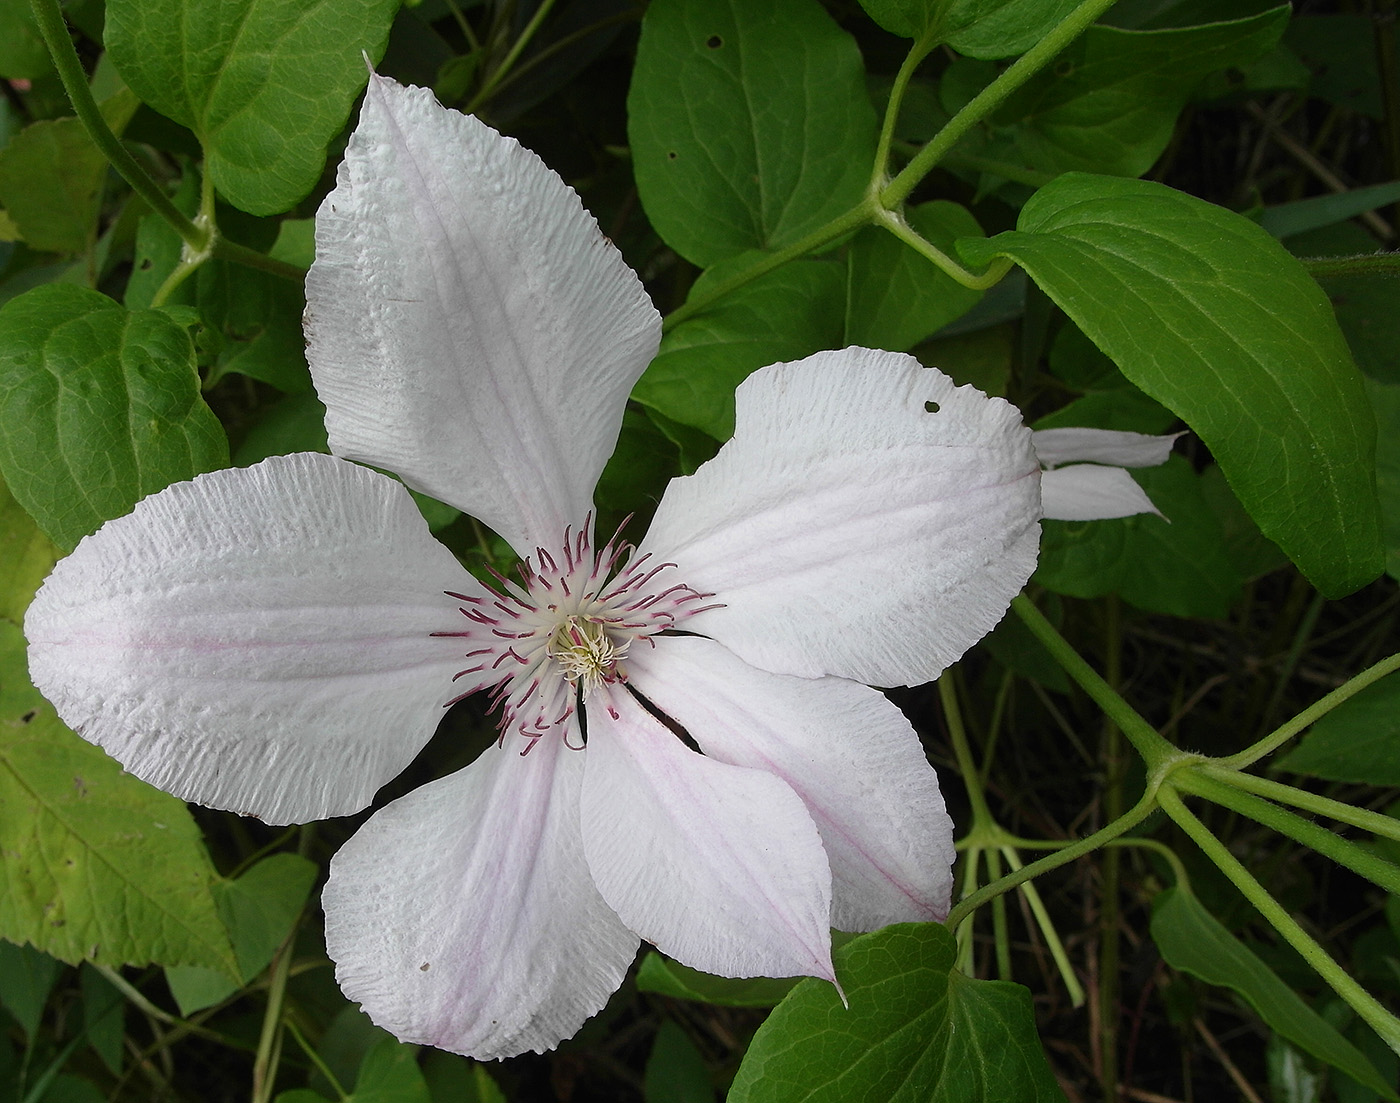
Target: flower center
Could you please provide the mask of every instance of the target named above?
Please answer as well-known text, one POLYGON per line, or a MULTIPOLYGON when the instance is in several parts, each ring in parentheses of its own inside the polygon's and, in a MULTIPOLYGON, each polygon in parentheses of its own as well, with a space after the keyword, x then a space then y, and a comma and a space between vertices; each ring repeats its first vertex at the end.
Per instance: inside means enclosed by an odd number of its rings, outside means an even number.
POLYGON ((470 625, 462 631, 433 633, 466 640, 470 665, 454 677, 468 686, 451 704, 481 689, 490 689, 501 710, 501 733, 513 730, 529 740, 523 754, 539 739, 555 731, 566 738, 578 708, 591 700, 618 715, 611 696, 627 682, 624 661, 633 645, 674 627, 682 619, 713 606, 701 604, 709 595, 670 580, 676 565, 650 562, 650 554, 629 560, 635 549, 615 537, 594 554, 585 528, 577 533, 565 530, 561 559, 540 548, 519 567, 520 582, 496 574, 497 589, 487 588, 489 598, 453 593, 470 625))

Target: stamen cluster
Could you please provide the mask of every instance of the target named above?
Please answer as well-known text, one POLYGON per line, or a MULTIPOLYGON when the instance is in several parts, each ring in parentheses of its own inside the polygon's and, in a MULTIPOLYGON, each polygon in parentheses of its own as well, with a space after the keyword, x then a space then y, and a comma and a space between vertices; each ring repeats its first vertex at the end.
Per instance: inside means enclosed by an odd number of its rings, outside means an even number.
POLYGON ((611 694, 627 681, 626 657, 639 640, 654 647, 653 637, 675 627, 682 619, 715 605, 700 605, 710 596, 678 582, 667 584, 676 564, 653 562, 649 553, 618 566, 636 551, 616 535, 595 553, 590 545, 591 520, 580 531, 565 530, 560 559, 541 548, 519 566, 519 583, 493 571, 498 587, 487 587, 490 598, 448 592, 463 603, 459 610, 472 624, 467 630, 433 634, 464 638, 474 646, 464 656, 473 663, 454 676, 454 680, 471 679, 472 687, 448 703, 454 703, 481 688, 492 688, 493 702, 501 707, 501 736, 512 730, 529 740, 523 755, 539 739, 557 729, 567 739, 566 721, 590 698, 618 716, 611 694))

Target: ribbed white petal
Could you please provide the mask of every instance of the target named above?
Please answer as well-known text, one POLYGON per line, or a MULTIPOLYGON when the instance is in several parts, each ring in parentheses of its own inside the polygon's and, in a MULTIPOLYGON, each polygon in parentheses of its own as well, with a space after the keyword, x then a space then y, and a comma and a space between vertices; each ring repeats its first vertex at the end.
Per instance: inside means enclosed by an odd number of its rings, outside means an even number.
POLYGON ((1032 433, 1032 444, 1042 465, 1050 469, 1062 464, 1084 461, 1123 467, 1157 466, 1165 462, 1179 433, 1156 436, 1133 432, 1075 427, 1039 430, 1032 433))
POLYGON ((616 719, 593 698, 589 703, 587 760, 582 799, 583 842, 587 860, 600 893, 627 926, 680 962, 721 976, 816 976, 834 980, 829 937, 831 878, 819 835, 800 799, 776 776, 710 759, 688 749, 623 690, 612 694, 616 719))
POLYGON ((439 106, 429 92, 373 76, 335 188, 317 212, 315 264, 306 278, 308 357, 318 394, 326 406, 331 450, 396 472, 410 485, 465 510, 498 530, 522 556, 558 543, 567 524, 579 525, 591 507, 593 487, 617 440, 626 397, 659 342, 659 319, 639 282, 572 191, 533 154, 469 116, 439 106))
POLYGON ((134 774, 182 798, 283 824, 351 813, 367 805, 378 788, 402 769, 432 735, 461 668, 461 641, 432 638, 432 631, 459 629, 464 619, 444 590, 480 589, 449 552, 434 540, 405 489, 385 476, 327 455, 301 454, 199 476, 144 499, 128 516, 107 523, 57 566, 28 610, 25 626, 32 679, 75 731, 102 747, 134 774))
POLYGON ((905 355, 854 348, 760 369, 737 389, 735 437, 693 475, 670 482, 642 548, 679 565, 676 578, 725 604, 685 621, 685 629, 711 636, 751 663, 771 671, 813 677, 828 673, 875 685, 917 684, 933 678, 996 624, 1033 569, 1038 548, 1039 468, 1016 408, 953 381, 905 355))
POLYGON ((1102 466, 1095 464, 1077 464, 1042 473, 1041 483, 1043 512, 1047 519, 1080 521, 1116 518, 1157 511, 1150 499, 1124 468, 1102 466))
POLYGON ((710 639, 682 636, 657 639, 655 649, 634 650, 629 666, 631 684, 666 715, 683 726, 709 758, 772 773, 786 782, 803 800, 819 831, 831 866, 833 885, 832 926, 846 931, 868 931, 891 923, 942 920, 949 909, 954 857, 953 830, 935 774, 912 727, 898 709, 875 690, 838 678, 806 679, 767 673, 747 664, 710 639))
POLYGON ((335 856, 324 895, 327 946, 341 987, 377 1023, 405 1042, 422 1043, 483 1059, 548 1050, 573 1033, 617 990, 639 944, 602 900, 590 879, 580 844, 579 797, 585 756, 549 737, 521 757, 516 740, 490 749, 469 767, 408 794, 376 813, 335 856))

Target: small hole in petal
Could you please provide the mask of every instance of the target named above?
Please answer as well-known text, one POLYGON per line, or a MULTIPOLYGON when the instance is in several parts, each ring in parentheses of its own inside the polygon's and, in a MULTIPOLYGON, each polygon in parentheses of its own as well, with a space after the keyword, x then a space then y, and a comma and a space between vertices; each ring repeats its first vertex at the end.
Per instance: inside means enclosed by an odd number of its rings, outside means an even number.
POLYGON ((419 969, 424 972, 428 971, 431 965, 427 962, 425 962, 420 965, 419 969))
POLYGON ((707 48, 714 49, 720 48, 723 44, 723 39, 718 35, 711 35, 706 42, 707 48))
POLYGON ((924 408, 926 412, 932 413, 936 413, 940 411, 940 403, 931 400, 924 403, 924 408))

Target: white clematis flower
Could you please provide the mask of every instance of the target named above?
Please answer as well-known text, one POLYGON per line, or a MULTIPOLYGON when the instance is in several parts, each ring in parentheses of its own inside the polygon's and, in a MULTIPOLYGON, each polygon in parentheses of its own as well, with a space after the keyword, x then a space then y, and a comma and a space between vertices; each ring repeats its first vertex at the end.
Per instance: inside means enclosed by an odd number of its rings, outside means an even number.
POLYGON ((1180 433, 1156 436, 1132 432, 1077 427, 1039 430, 1032 433, 1032 444, 1044 470, 1041 480, 1043 516, 1049 519, 1075 521, 1107 519, 1158 512, 1148 496, 1123 468, 1153 466, 1165 463, 1180 433))
POLYGON ((626 396, 659 345, 659 319, 637 280, 564 182, 515 142, 413 90, 374 76, 334 190, 317 213, 317 260, 307 280, 309 357, 335 455, 291 455, 173 485, 102 528, 55 569, 26 616, 32 676, 69 724, 144 779, 187 799, 284 823, 357 812, 426 745, 448 703, 490 689, 500 708, 502 739, 472 764, 378 810, 335 857, 323 898, 328 946, 344 991, 398 1037, 488 1059, 553 1046, 604 1005, 645 939, 684 963, 720 975, 833 976, 828 931, 943 917, 949 904, 952 835, 935 776, 903 714, 868 685, 914 684, 932 678, 996 623, 1035 565, 1039 468, 1017 411, 899 355, 853 348, 765 368, 738 388, 736 435, 696 474, 672 482, 638 551, 592 539, 592 490, 618 435, 626 396), (520 580, 482 586, 433 540, 402 485, 350 460, 377 465, 492 525, 526 561, 520 580))

